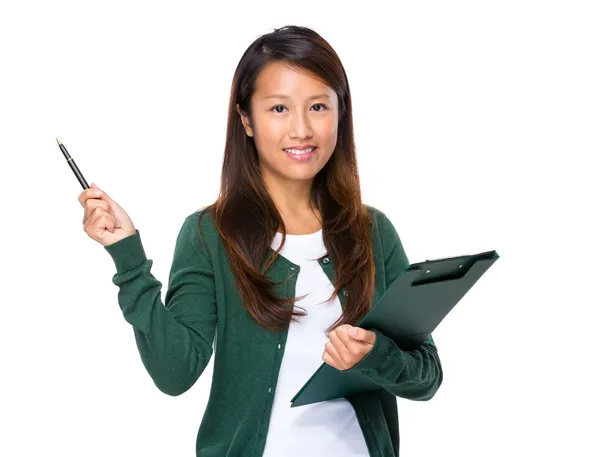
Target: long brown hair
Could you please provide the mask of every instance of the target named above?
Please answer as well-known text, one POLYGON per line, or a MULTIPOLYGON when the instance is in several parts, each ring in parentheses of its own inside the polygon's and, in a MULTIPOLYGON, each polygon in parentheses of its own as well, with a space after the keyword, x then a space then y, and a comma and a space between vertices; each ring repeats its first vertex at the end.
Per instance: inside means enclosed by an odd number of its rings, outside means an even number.
MULTIPOLYGON (((311 204, 321 212, 324 246, 335 267, 335 284, 330 300, 344 287, 348 291, 342 316, 327 329, 327 333, 340 324, 356 325, 371 307, 374 288, 375 270, 371 242, 372 217, 362 202, 354 139, 350 90, 345 71, 336 52, 319 34, 307 27, 285 26, 257 38, 244 53, 235 71, 230 94, 225 148, 221 179, 220 193, 215 203, 206 207, 210 212, 230 262, 244 306, 259 325, 274 331, 286 330, 290 321, 307 314, 294 309, 294 303, 303 297, 286 298, 275 295, 271 289, 277 282, 270 281, 265 272, 276 259, 285 241, 286 232, 283 221, 261 178, 257 153, 253 137, 247 136, 235 106, 239 103, 240 110, 251 118, 251 97, 255 90, 257 77, 265 65, 271 62, 284 62, 288 65, 309 71, 335 91, 339 101, 338 135, 335 150, 326 164, 314 178, 311 194, 311 204), (283 227, 283 240, 262 270, 266 255, 270 252, 272 240, 279 227, 283 227)), ((202 211, 198 224, 199 237, 201 220, 202 211)))

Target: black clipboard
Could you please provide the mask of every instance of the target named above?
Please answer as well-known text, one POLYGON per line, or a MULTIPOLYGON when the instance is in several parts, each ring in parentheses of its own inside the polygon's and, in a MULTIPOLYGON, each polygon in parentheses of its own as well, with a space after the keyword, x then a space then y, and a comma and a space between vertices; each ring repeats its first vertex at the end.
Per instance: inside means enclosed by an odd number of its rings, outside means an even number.
MULTIPOLYGON (((408 350, 418 347, 434 330, 445 317, 499 257, 496 251, 487 251, 478 254, 436 259, 413 264, 404 270, 378 301, 361 320, 358 326, 370 330, 375 328, 393 340, 401 349, 408 350)), ((380 389, 382 388, 356 372, 342 372, 324 362, 291 400, 291 407, 295 407, 343 397, 357 393, 380 389)))

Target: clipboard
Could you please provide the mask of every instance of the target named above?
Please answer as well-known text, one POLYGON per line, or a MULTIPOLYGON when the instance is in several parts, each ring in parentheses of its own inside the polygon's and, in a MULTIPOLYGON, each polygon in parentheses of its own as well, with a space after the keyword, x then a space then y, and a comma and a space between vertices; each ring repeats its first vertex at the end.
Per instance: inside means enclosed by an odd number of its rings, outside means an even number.
MULTIPOLYGON (((368 330, 375 328, 393 340, 402 350, 410 350, 418 347, 434 330, 445 317, 500 256, 494 251, 487 251, 478 254, 429 260, 412 264, 404 270, 357 325, 368 330)), ((295 407, 343 397, 357 393, 381 389, 382 388, 359 373, 340 371, 324 362, 291 400, 291 407, 295 407)))

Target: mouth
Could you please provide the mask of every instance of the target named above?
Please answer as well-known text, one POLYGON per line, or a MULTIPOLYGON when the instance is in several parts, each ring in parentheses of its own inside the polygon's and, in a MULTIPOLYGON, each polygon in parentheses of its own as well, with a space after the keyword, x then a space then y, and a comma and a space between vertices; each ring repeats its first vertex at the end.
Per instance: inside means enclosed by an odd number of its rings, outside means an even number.
POLYGON ((308 160, 315 155, 316 151, 319 147, 312 147, 304 150, 287 149, 283 149, 287 156, 294 160, 299 161, 303 161, 308 160))
POLYGON ((303 149, 288 148, 283 150, 289 153, 299 154, 308 153, 317 148, 315 146, 303 149))

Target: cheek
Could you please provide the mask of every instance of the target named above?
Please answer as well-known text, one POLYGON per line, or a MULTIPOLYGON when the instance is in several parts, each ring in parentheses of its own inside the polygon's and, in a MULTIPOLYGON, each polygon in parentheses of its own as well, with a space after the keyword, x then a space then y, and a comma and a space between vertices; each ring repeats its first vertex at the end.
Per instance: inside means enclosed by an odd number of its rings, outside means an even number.
POLYGON ((255 131, 255 141, 258 147, 264 150, 275 148, 282 142, 282 138, 284 138, 287 131, 285 125, 281 122, 275 122, 263 121, 255 131))
POLYGON ((333 151, 336 145, 338 132, 338 125, 335 119, 330 120, 322 125, 320 129, 319 136, 324 143, 324 145, 329 151, 333 151))

